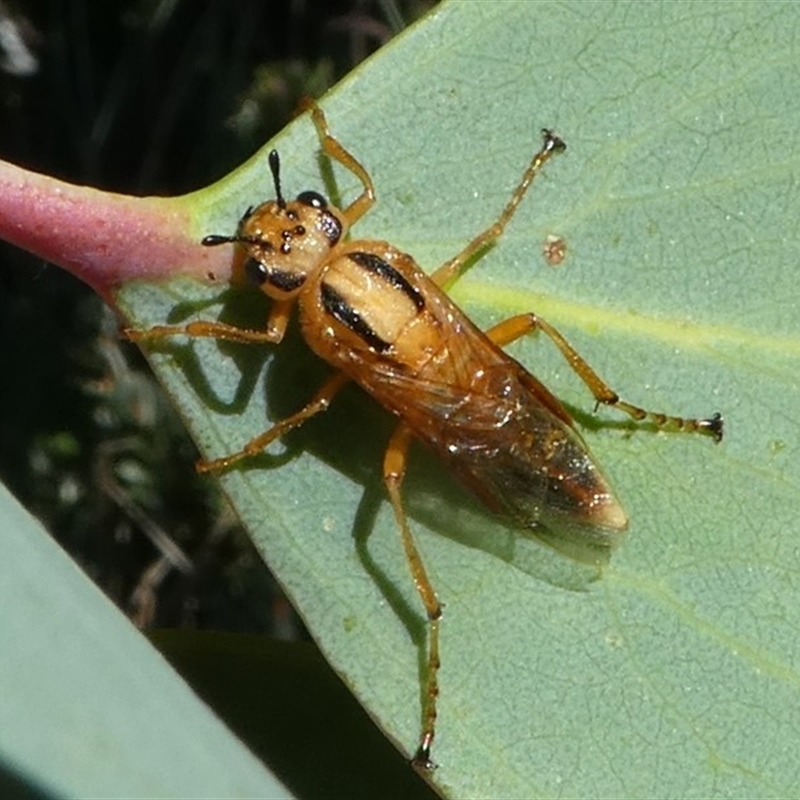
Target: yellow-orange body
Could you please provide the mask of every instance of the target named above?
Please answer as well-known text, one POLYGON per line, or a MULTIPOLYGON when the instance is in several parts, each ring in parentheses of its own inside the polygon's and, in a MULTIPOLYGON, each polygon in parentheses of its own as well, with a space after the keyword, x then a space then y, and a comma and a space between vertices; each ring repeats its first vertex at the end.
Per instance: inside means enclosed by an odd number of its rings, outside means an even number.
POLYGON ((300 291, 297 298, 303 335, 313 351, 353 380, 406 424, 414 436, 432 448, 455 474, 491 508, 528 528, 567 525, 573 530, 583 524, 588 539, 603 540, 626 525, 625 515, 558 400, 533 376, 487 337, 417 265, 412 258, 383 241, 352 241, 333 249, 300 291), (325 295, 334 290, 352 316, 358 315, 361 330, 357 333, 344 313, 337 314, 325 295), (365 268, 366 258, 391 268, 391 280, 365 268))

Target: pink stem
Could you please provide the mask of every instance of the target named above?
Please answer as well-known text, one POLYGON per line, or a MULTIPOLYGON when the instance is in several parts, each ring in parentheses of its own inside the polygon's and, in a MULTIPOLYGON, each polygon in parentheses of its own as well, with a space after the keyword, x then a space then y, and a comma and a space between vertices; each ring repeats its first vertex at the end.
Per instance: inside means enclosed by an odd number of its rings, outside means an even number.
POLYGON ((229 280, 231 255, 228 248, 204 248, 198 243, 201 237, 193 231, 192 205, 185 198, 131 197, 67 183, 0 161, 0 237, 67 270, 88 284, 113 306, 115 289, 125 282, 138 279, 154 281, 185 274, 208 280, 229 280))

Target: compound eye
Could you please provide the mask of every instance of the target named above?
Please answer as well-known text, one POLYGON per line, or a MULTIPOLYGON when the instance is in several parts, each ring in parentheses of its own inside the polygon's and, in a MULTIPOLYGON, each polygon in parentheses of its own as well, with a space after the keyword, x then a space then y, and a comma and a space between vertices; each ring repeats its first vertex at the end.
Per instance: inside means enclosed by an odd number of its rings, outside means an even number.
POLYGON ((324 209, 327 205, 327 201, 322 195, 314 191, 311 190, 300 193, 297 197, 297 201, 305 205, 318 209, 324 209))
POLYGON ((260 286, 266 282, 269 276, 266 267, 260 262, 255 259, 251 258, 246 261, 244 268, 244 273, 248 281, 255 286, 260 286))

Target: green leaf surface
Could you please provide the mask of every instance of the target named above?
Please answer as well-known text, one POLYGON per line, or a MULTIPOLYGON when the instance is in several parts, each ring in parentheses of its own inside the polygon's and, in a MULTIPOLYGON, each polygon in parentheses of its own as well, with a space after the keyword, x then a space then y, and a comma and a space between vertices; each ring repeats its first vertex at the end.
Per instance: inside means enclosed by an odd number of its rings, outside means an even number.
MULTIPOLYGON (((546 126, 558 129, 570 148, 535 185, 504 236, 453 290, 454 298, 482 325, 532 309, 559 328, 609 383, 634 404, 683 415, 725 414, 726 438, 720 446, 698 437, 631 431, 612 411, 580 415, 590 448, 613 481, 632 521, 629 536, 600 576, 483 515, 424 452, 413 452, 407 494, 411 523, 445 609, 435 783, 452 797, 615 796, 796 796, 800 790, 800 639, 800 549, 797 545, 800 335, 798 157, 800 90, 797 47, 800 19, 792 3, 466 3, 450 2, 357 70, 324 103, 333 132, 371 170, 379 202, 354 233, 391 240, 431 271, 496 218, 546 126), (548 266, 542 250, 551 235, 563 237, 568 251, 561 267, 548 266)), ((263 457, 220 479, 271 568, 290 594, 330 662, 392 739, 409 755, 418 735, 426 628, 379 475, 391 420, 355 389, 263 457)), ((154 349, 153 362, 207 456, 224 455, 307 401, 328 372, 309 355, 296 332, 279 348, 180 341, 154 349)), ((178 280, 168 285, 128 285, 116 299, 139 327, 197 317, 260 325, 268 309, 258 298, 178 280)), ((246 207, 271 195, 264 151, 231 176, 193 198, 204 233, 229 233, 246 207)), ((285 194, 332 187, 322 177, 313 125, 303 116, 279 137, 285 194)), ((547 342, 530 337, 509 349, 575 410, 591 411, 592 399, 547 342)), ((346 201, 358 188, 354 178, 335 169, 336 189, 346 201)))
POLYGON ((287 797, 291 796, 192 693, 184 682, 0 484, 0 609, 0 792, 3 796, 106 797, 287 797))

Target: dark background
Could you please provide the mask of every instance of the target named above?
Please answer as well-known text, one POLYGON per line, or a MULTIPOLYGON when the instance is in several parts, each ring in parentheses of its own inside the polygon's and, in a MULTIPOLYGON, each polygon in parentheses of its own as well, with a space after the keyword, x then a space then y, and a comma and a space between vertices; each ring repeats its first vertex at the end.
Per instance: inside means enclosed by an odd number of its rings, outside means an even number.
MULTIPOLYGON (((141 627, 173 627, 266 632, 281 639, 302 636, 302 629, 211 480, 194 473, 195 449, 134 347, 120 340, 117 320, 85 286, 53 267, 0 241, 0 478, 116 603, 141 627)), ((0 0, 0 21, 13 24, 21 46, 0 48, 0 158, 71 181, 123 193, 174 195, 201 188, 240 164, 292 118, 302 95, 318 96, 433 4, 428 0, 310 0, 268 4, 262 0, 133 0, 109 2, 94 0, 0 0)))

